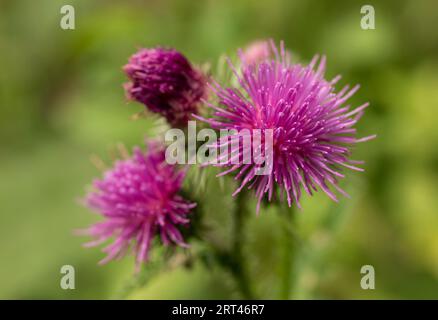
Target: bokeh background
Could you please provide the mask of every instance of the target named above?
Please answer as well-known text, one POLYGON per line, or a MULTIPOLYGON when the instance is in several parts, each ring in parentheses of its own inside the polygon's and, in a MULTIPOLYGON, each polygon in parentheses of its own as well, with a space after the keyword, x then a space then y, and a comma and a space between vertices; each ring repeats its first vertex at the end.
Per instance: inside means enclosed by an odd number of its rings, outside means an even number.
MULTIPOLYGON (((366 160, 366 173, 348 173, 345 186, 352 196, 333 205, 323 194, 304 199, 303 210, 297 214, 296 233, 300 240, 293 245, 296 261, 290 273, 295 282, 291 298, 394 299, 438 298, 438 30, 438 6, 436 1, 314 1, 271 0, 267 1, 233 0, 182 1, 41 0, 37 2, 1 0, 0 9, 0 298, 7 299, 151 298, 240 298, 228 273, 216 267, 207 268, 197 262, 190 268, 176 267, 153 275, 144 286, 132 286, 133 264, 130 257, 99 268, 96 263, 103 256, 99 249, 85 249, 80 246, 86 240, 72 235, 72 230, 86 226, 99 219, 76 202, 84 194, 86 185, 100 173, 89 160, 93 153, 107 160, 118 141, 130 146, 142 143, 144 135, 152 134, 153 122, 149 119, 132 120, 130 116, 143 109, 138 104, 126 103, 121 85, 125 80, 121 68, 136 48, 159 45, 176 47, 196 63, 215 62, 222 53, 231 54, 253 40, 266 38, 283 39, 299 61, 309 61, 315 53, 327 54, 329 78, 342 73, 340 85, 359 82, 362 86, 352 101, 356 105, 370 100, 371 105, 357 129, 362 136, 377 133, 377 140, 359 145, 354 153, 354 158, 366 160), (72 264, 76 270, 76 290, 62 290, 59 285, 61 265, 72 264), (60 29, 60 7, 69 3, 76 8, 76 27, 74 31, 60 29), (373 4, 376 14, 376 29, 365 31, 360 28, 360 7, 365 4, 373 4), (365 291, 360 288, 360 266, 370 264, 376 269, 376 289, 365 291)), ((255 289, 261 298, 277 298, 281 280, 278 260, 284 241, 277 215, 268 208, 257 218, 253 215, 250 219, 245 251, 255 289)), ((222 191, 214 179, 209 184, 203 200, 218 235, 227 241, 226 227, 232 206, 228 188, 222 191)))

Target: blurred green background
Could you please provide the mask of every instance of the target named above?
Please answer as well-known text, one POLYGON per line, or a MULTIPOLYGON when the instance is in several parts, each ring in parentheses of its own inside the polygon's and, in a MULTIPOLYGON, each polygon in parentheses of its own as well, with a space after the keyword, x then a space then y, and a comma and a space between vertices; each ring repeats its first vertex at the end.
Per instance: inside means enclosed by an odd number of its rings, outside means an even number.
MULTIPOLYGON (((340 85, 360 83, 362 87, 351 101, 356 105, 370 100, 371 105, 358 127, 361 136, 377 133, 377 140, 358 145, 353 158, 366 160, 366 173, 348 173, 345 186, 352 196, 333 205, 322 193, 313 198, 305 197, 302 211, 298 213, 296 231, 301 241, 293 246, 296 261, 291 272, 294 282, 292 298, 390 298, 438 298, 438 79, 438 4, 434 1, 309 1, 271 0, 267 1, 233 0, 181 1, 41 0, 37 2, 2 0, 0 4, 0 230, 0 298, 52 299, 107 298, 240 298, 228 274, 216 267, 207 268, 196 262, 191 269, 177 268, 158 273, 144 287, 126 292, 132 279, 133 264, 131 257, 99 267, 96 262, 103 257, 98 248, 85 249, 80 246, 86 239, 72 235, 72 229, 85 227, 99 218, 76 203, 84 194, 86 185, 99 173, 88 159, 94 153, 105 159, 116 142, 123 142, 129 146, 142 143, 145 134, 152 134, 152 121, 145 119, 131 121, 131 115, 142 110, 140 105, 126 103, 121 85, 125 80, 121 68, 136 48, 159 45, 176 47, 196 63, 215 62, 222 53, 232 54, 255 39, 272 38, 285 41, 288 48, 302 61, 308 61, 316 53, 326 54, 328 59, 328 77, 343 74, 340 85), (76 290, 62 290, 59 285, 61 265, 72 264, 76 270, 76 290), (360 28, 360 7, 372 3, 376 13, 376 29, 365 31, 360 28), (369 264, 376 270, 376 289, 365 291, 360 288, 360 267, 369 264), (62 30, 59 26, 63 4, 72 4, 76 11, 76 30, 62 30)), ((280 221, 274 212, 265 208, 259 217, 251 216, 245 250, 255 288, 260 298, 277 298, 280 282, 278 261, 283 239, 279 231, 280 221)), ((217 181, 212 180, 205 198, 207 211, 219 237, 227 241, 226 226, 233 205, 227 190, 220 191, 217 181)))

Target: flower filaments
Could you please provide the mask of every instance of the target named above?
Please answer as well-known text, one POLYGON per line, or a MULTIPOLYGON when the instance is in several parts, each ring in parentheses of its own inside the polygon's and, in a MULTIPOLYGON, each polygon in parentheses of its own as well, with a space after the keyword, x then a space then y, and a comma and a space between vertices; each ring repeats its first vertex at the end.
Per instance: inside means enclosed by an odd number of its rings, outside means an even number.
POLYGON ((93 182, 94 190, 87 195, 85 201, 88 206, 102 215, 105 219, 81 232, 96 239, 85 246, 96 246, 114 237, 113 242, 102 250, 108 255, 99 263, 105 263, 113 259, 121 258, 130 250, 135 253, 137 270, 141 263, 147 261, 153 238, 158 234, 164 245, 175 244, 183 247, 187 246, 178 227, 188 225, 190 221, 187 216, 196 205, 183 198, 180 194, 185 172, 172 165, 166 164, 164 147, 156 143, 149 143, 148 151, 144 152, 139 148, 134 148, 132 158, 117 161, 112 169, 105 172, 103 178, 93 182))
POLYGON ((180 127, 185 126, 192 114, 196 114, 201 100, 205 95, 205 78, 203 74, 192 66, 188 60, 179 52, 173 49, 155 48, 141 49, 136 53, 130 57, 129 62, 123 68, 130 81, 124 85, 126 95, 128 99, 137 101, 143 104, 151 111, 159 114, 166 118, 169 124, 176 127, 180 127))
MULTIPOLYGON (((257 63, 242 63, 240 70, 236 70, 234 66, 230 63, 239 84, 238 88, 225 88, 216 83, 211 86, 218 98, 218 105, 208 104, 215 110, 213 118, 201 119, 209 123, 213 128, 240 131, 246 129, 273 130, 272 162, 270 173, 263 175, 256 174, 261 165, 254 163, 246 164, 223 161, 217 166, 228 167, 224 174, 235 172, 235 178, 242 182, 233 195, 237 194, 245 187, 253 188, 259 200, 257 210, 265 194, 270 202, 277 193, 281 199, 285 194, 289 207, 294 203, 299 207, 302 189, 309 194, 321 189, 331 198, 338 201, 332 187, 342 194, 346 194, 338 185, 339 179, 344 177, 341 171, 344 167, 360 171, 363 171, 355 165, 361 162, 350 160, 351 149, 356 143, 372 139, 374 136, 357 139, 354 126, 361 117, 368 102, 350 111, 350 105, 345 105, 347 100, 358 90, 359 86, 349 89, 348 85, 336 93, 333 86, 340 79, 339 75, 330 81, 324 80, 325 60, 323 56, 317 66, 317 56, 306 66, 290 63, 289 57, 282 42, 280 50, 271 42, 274 58, 257 63)), ((240 144, 231 149, 231 154, 240 154, 240 159, 245 155, 240 144)), ((226 145, 228 140, 219 140, 218 145, 226 145)))

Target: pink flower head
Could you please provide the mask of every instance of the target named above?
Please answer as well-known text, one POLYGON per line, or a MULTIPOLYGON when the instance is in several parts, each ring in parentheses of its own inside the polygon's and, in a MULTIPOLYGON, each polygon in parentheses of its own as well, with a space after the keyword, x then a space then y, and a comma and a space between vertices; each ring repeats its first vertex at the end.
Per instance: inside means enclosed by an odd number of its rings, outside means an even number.
MULTIPOLYGON (((360 171, 364 170, 355 166, 363 162, 350 160, 351 149, 356 143, 372 139, 374 136, 357 139, 354 126, 361 117, 368 102, 352 110, 345 102, 359 89, 358 85, 349 90, 348 85, 337 93, 333 89, 340 76, 330 81, 324 80, 325 57, 321 58, 317 67, 317 56, 306 66, 291 64, 282 41, 279 52, 272 40, 270 44, 275 58, 256 64, 242 64, 241 70, 237 70, 229 63, 240 84, 238 88, 225 88, 216 83, 211 86, 219 100, 218 105, 208 105, 215 110, 213 118, 205 119, 198 116, 197 118, 209 123, 213 128, 231 130, 257 129, 262 130, 273 129, 272 161, 270 173, 263 175, 255 174, 261 165, 254 163, 246 164, 241 161, 237 164, 227 161, 219 162, 216 166, 229 167, 223 174, 234 172, 241 184, 233 195, 241 191, 243 187, 253 188, 258 199, 257 213, 265 194, 269 201, 278 193, 281 199, 286 195, 288 206, 294 202, 301 207, 299 202, 303 188, 309 195, 321 188, 331 199, 338 201, 332 187, 345 195, 347 194, 338 186, 338 179, 345 177, 341 172, 343 167, 360 171)), ((241 143, 231 147, 230 154, 238 154, 241 160, 244 154, 241 143)), ((218 141, 217 146, 229 144, 227 137, 218 141)))
POLYGON ((165 148, 157 143, 149 143, 148 151, 144 152, 139 148, 134 148, 132 157, 128 159, 117 161, 112 169, 105 172, 103 178, 95 181, 92 185, 96 188, 88 194, 85 200, 87 205, 98 212, 104 217, 104 221, 98 223, 81 232, 92 236, 96 239, 85 246, 96 246, 113 237, 115 241, 102 250, 108 255, 99 263, 103 264, 113 259, 122 258, 128 251, 132 250, 136 256, 137 271, 141 263, 147 261, 152 239, 158 234, 165 245, 173 243, 183 247, 187 246, 177 226, 187 226, 189 222, 188 213, 197 205, 184 199, 179 193, 181 189, 185 172, 165 162, 165 148))
POLYGON ((241 54, 242 62, 243 62, 247 64, 251 64, 261 62, 269 58, 271 54, 271 52, 269 44, 267 41, 259 40, 255 40, 257 41, 252 42, 245 48, 241 54))
POLYGON ((193 113, 197 113, 198 106, 201 100, 205 95, 205 78, 203 74, 194 68, 186 58, 179 52, 173 49, 153 48, 148 49, 141 49, 136 53, 130 57, 128 64, 123 69, 127 75, 130 81, 124 85, 128 99, 137 101, 144 104, 150 111, 157 113, 165 117, 172 126, 185 126, 193 113))

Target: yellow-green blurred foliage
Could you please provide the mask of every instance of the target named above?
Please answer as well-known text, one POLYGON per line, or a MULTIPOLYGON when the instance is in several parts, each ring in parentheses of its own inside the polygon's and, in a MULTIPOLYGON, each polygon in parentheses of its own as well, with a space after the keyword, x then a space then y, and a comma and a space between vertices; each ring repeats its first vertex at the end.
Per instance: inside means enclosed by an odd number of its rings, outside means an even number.
MULTIPOLYGON (((344 185, 352 197, 333 204, 322 194, 304 199, 303 210, 297 213, 294 246, 296 261, 291 272, 294 283, 292 298, 438 298, 438 122, 438 4, 432 0, 391 1, 227 0, 185 1, 147 0, 77 0, 73 1, 51 0, 29 1, 1 0, 0 8, 0 298, 112 298, 121 294, 132 276, 133 266, 131 257, 99 267, 96 262, 103 256, 98 249, 82 249, 81 244, 86 240, 72 235, 72 230, 86 226, 99 218, 77 204, 77 199, 84 195, 85 187, 99 173, 88 160, 94 153, 109 161, 109 152, 115 143, 122 142, 129 146, 142 143, 144 135, 153 135, 153 121, 146 119, 131 121, 131 115, 142 110, 140 105, 126 103, 121 85, 125 80, 121 67, 139 46, 174 46, 196 63, 213 62, 223 53, 232 54, 252 40, 272 37, 277 41, 283 39, 299 60, 307 61, 316 53, 327 54, 329 78, 342 73, 341 85, 360 83, 362 88, 351 101, 356 105, 370 100, 371 105, 358 127, 360 135, 377 134, 377 140, 358 145, 353 158, 366 160, 365 173, 348 173, 344 185), (73 4, 76 10, 76 30, 65 30, 59 28, 60 9, 63 4, 73 4), (360 266, 372 264, 376 271, 376 290, 367 292, 360 288, 360 266), (72 264, 76 269, 76 290, 62 290, 59 285, 61 265, 72 264), (360 28, 360 6, 372 3, 376 12, 376 29, 365 31, 360 28)), ((219 268, 208 269, 197 262, 191 269, 178 268, 155 275, 145 287, 132 291, 129 298, 238 298, 232 279, 219 268)), ((248 239, 245 248, 253 281, 259 296, 263 298, 277 298, 280 268, 278 263, 282 248, 281 221, 271 208, 265 208, 257 219, 254 213, 249 222, 248 239)), ((227 240, 226 225, 231 214, 232 200, 226 196, 234 186, 230 185, 221 191, 218 181, 209 182, 204 201, 216 236, 227 240)))

